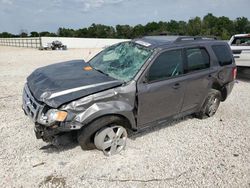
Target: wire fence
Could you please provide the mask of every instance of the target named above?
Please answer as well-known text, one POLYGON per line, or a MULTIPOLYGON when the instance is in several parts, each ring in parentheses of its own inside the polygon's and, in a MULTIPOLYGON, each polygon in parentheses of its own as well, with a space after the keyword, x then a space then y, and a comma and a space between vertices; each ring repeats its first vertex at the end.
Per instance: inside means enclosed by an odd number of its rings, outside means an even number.
POLYGON ((34 37, 30 38, 0 38, 0 46, 9 46, 20 47, 33 48, 37 48, 41 47, 42 42, 40 37, 34 37))

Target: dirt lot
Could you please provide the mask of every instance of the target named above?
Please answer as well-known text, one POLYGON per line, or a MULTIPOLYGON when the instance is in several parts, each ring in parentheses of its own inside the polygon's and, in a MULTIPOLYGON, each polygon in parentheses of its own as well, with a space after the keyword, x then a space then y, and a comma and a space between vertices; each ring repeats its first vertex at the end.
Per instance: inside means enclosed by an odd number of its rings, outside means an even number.
POLYGON ((96 52, 89 54, 89 50, 76 49, 65 51, 40 51, 33 49, 26 49, 0 46, 0 122, 0 187, 200 187, 204 186, 211 187, 250 187, 250 80, 239 80, 227 101, 222 103, 217 113, 214 117, 204 120, 200 120, 190 117, 170 123, 164 126, 152 128, 134 136, 128 140, 127 148, 119 155, 107 158, 99 151, 84 151, 76 144, 61 148, 50 147, 42 141, 36 139, 33 130, 33 123, 22 113, 21 104, 22 89, 26 78, 35 68, 49 64, 67 60, 88 58, 96 52))

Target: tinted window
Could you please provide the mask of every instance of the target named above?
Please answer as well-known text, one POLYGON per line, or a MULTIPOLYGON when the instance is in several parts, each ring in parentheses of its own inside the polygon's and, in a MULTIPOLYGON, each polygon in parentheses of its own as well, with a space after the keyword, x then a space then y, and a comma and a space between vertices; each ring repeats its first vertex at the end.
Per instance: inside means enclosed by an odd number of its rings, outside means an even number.
POLYGON ((197 70, 205 69, 210 67, 210 63, 209 56, 205 49, 201 48, 191 48, 186 50, 187 60, 187 72, 189 72, 197 70))
POLYGON ((232 55, 229 49, 224 45, 216 45, 212 46, 212 48, 218 60, 220 65, 222 66, 224 65, 228 65, 232 63, 232 55))
POLYGON ((152 81, 159 80, 175 76, 179 75, 183 73, 183 69, 182 52, 181 50, 172 50, 174 51, 170 51, 164 52, 157 57, 157 58, 150 68, 148 78, 149 81, 152 81))

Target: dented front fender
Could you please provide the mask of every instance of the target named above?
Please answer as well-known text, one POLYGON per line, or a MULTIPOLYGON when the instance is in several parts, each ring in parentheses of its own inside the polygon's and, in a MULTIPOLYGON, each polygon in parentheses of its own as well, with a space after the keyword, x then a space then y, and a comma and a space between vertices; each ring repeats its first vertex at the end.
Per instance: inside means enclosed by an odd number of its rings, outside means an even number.
MULTIPOLYGON (((129 84, 90 95, 77 100, 71 102, 62 106, 61 110, 65 110, 69 112, 69 114, 73 114, 71 120, 68 120, 73 123, 77 123, 79 125, 84 126, 88 124, 93 121, 93 120, 106 115, 119 115, 125 117, 130 123, 132 129, 136 129, 136 123, 134 115, 136 85, 134 81, 131 81, 129 84)), ((77 126, 80 128, 82 127, 77 126)))

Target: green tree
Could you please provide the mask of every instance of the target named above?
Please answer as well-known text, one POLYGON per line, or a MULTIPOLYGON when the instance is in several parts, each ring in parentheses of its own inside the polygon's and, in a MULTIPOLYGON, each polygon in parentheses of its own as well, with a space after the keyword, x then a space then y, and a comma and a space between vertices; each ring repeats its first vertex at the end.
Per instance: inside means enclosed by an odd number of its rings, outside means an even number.
POLYGON ((215 35, 215 34, 217 31, 217 19, 218 21, 217 16, 216 18, 213 14, 209 13, 207 15, 203 17, 202 26, 202 32, 200 32, 204 35, 209 36, 215 35))
POLYGON ((59 35, 57 36, 64 37, 74 37, 75 35, 75 31, 73 29, 61 28, 61 26, 58 30, 57 34, 59 35))
POLYGON ((33 32, 30 32, 30 37, 39 37, 39 33, 35 31, 31 31, 33 32))
POLYGON ((194 19, 190 19, 188 22, 187 27, 187 34, 193 36, 200 35, 201 33, 201 27, 202 23, 200 17, 195 17, 194 19))
POLYGON ((245 17, 238 17, 235 21, 235 28, 237 33, 244 33, 249 32, 249 22, 247 18, 245 17))
POLYGON ((39 35, 41 37, 55 37, 58 36, 54 33, 51 33, 47 31, 42 31, 44 32, 40 32, 39 35))
POLYGON ((169 33, 168 28, 168 23, 166 22, 161 21, 159 22, 158 22, 160 35, 161 33, 163 36, 163 34, 167 35, 169 33))
POLYGON ((184 21, 179 21, 178 24, 178 33, 177 31, 178 35, 186 35, 187 33, 187 23, 184 21))
POLYGON ((127 25, 116 25, 116 37, 119 38, 132 38, 133 34, 132 35, 133 29, 131 26, 127 25))
POLYGON ((174 20, 170 20, 170 22, 168 22, 167 27, 168 31, 172 34, 177 35, 179 34, 179 23, 178 22, 174 20))
MULTIPOLYGON (((219 17, 214 16, 212 13, 209 13, 202 18, 196 17, 191 19, 187 22, 183 21, 170 20, 169 22, 164 21, 156 22, 150 22, 144 25, 139 24, 135 26, 125 25, 117 25, 114 27, 106 25, 100 24, 92 24, 88 27, 77 29, 73 29, 60 27, 57 32, 57 34, 46 31, 40 32, 32 31, 30 34, 31 37, 39 36, 44 36, 77 37, 100 38, 135 38, 147 35, 189 35, 193 36, 197 35, 210 36, 216 36, 222 39, 229 39, 233 35, 237 33, 250 33, 250 24, 249 20, 245 17, 239 17, 235 20, 231 20, 227 17, 223 16, 219 17)), ((16 36, 10 33, 4 32, 0 33, 0 37, 14 37, 16 36)), ((27 31, 23 29, 17 37, 27 37, 27 31)))
POLYGON ((0 38, 9 38, 14 37, 14 35, 10 33, 6 32, 2 32, 1 34, 0 32, 0 38))
POLYGON ((75 36, 78 37, 84 37, 82 38, 87 37, 88 37, 88 29, 86 28, 81 28, 83 29, 79 29, 75 31, 75 36))
POLYGON ((134 26, 132 30, 132 38, 140 37, 145 35, 145 29, 143 25, 139 24, 139 25, 134 26))
POLYGON ((88 34, 91 38, 91 36, 97 38, 114 38, 115 34, 115 30, 112 26, 108 26, 100 24, 92 24, 88 29, 88 34))
POLYGON ((231 21, 228 17, 222 16, 223 17, 219 17, 217 23, 217 27, 219 32, 218 35, 221 36, 222 36, 223 31, 228 33, 228 35, 229 35, 233 34, 234 32, 234 28, 233 21, 231 21), (230 33, 231 31, 231 34, 230 33))
POLYGON ((160 28, 158 23, 154 22, 150 22, 146 24, 145 27, 145 31, 147 35, 148 35, 159 32, 160 28))

